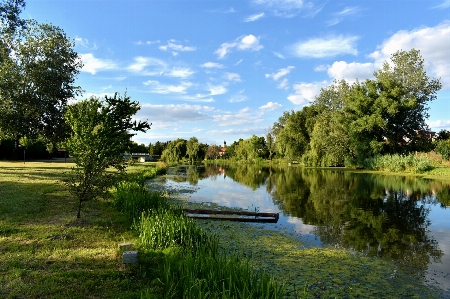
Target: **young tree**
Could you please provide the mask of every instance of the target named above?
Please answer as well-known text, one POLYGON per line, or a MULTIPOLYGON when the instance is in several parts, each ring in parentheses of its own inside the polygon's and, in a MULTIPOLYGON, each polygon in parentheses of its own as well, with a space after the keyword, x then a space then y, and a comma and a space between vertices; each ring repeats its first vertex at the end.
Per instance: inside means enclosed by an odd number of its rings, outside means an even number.
POLYGON ((132 101, 126 94, 122 97, 117 93, 112 97, 105 96, 104 101, 94 98, 69 106, 65 118, 71 129, 70 136, 64 144, 75 159, 76 167, 67 176, 65 181, 70 191, 79 201, 77 218, 80 218, 81 205, 83 201, 92 200, 105 195, 107 191, 117 180, 123 174, 127 164, 122 155, 130 145, 130 139, 134 134, 129 131, 138 131, 145 132, 152 126, 147 121, 141 122, 132 121, 132 118, 140 108, 139 103, 132 101))

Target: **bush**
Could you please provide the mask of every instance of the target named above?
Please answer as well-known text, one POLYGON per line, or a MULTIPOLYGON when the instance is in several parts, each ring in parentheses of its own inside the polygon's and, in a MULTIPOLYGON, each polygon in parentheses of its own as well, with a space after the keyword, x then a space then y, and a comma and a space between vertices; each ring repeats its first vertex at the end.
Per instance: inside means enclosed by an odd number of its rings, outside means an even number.
POLYGON ((435 152, 440 153, 443 159, 444 160, 450 160, 450 140, 440 140, 442 141, 438 141, 436 145, 435 152))
POLYGON ((426 155, 418 156, 413 154, 405 155, 400 155, 396 154, 393 155, 376 156, 372 158, 366 158, 363 162, 363 167, 367 169, 383 171, 396 172, 403 172, 422 173, 429 170, 433 168, 430 161, 426 155))

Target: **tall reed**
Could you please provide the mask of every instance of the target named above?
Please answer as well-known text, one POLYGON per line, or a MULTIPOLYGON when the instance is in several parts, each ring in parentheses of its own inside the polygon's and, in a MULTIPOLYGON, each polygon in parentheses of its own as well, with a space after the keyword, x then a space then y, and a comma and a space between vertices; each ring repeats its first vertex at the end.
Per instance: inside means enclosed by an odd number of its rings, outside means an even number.
POLYGON ((173 207, 169 209, 152 210, 147 212, 142 212, 141 217, 135 222, 133 226, 139 233, 140 245, 146 249, 164 249, 170 247, 177 247, 194 251, 201 247, 209 250, 212 252, 217 252, 218 243, 215 236, 210 236, 197 226, 192 219, 184 215, 181 209, 173 207))
POLYGON ((209 250, 200 250, 196 252, 189 252, 183 255, 182 259, 174 260, 168 260, 162 265, 164 298, 182 298, 186 299, 203 298, 209 298, 213 299, 220 298, 283 298, 285 291, 283 286, 276 283, 268 274, 256 272, 251 266, 248 259, 242 259, 235 255, 228 256, 222 255, 215 256, 209 250))
POLYGON ((118 185, 114 194, 114 199, 113 203, 116 208, 117 209, 125 214, 128 219, 132 222, 136 219, 138 219, 143 211, 154 210, 163 210, 170 209, 170 206, 165 197, 161 193, 155 192, 151 192, 142 185, 137 182, 132 182, 124 181, 118 185))

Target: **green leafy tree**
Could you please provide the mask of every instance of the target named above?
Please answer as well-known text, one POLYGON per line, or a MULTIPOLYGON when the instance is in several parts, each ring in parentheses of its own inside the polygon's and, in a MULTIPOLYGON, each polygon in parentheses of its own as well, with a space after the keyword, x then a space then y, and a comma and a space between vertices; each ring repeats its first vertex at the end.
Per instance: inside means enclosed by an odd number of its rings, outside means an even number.
POLYGON ((0 65, 0 128, 5 135, 18 141, 23 136, 33 139, 41 137, 54 144, 63 140, 68 129, 64 119, 68 100, 81 93, 81 88, 74 84, 77 75, 83 65, 77 53, 73 50, 74 44, 59 27, 47 24, 40 24, 31 20, 26 22, 26 26, 18 28, 13 32, 3 32, 0 38, 1 43, 8 45, 9 51, 3 51, 3 59, 0 65))
POLYGON ((398 153, 404 151, 416 150, 415 145, 420 137, 420 132, 430 130, 425 122, 428 117, 428 103, 435 99, 442 86, 439 79, 429 77, 424 70, 425 64, 418 50, 413 49, 407 52, 405 51, 398 51, 391 56, 390 62, 385 62, 380 70, 374 73, 377 82, 378 94, 378 100, 384 102, 386 112, 384 116, 385 124, 383 134, 387 141, 388 148, 390 153, 398 153), (404 149, 399 147, 403 145, 406 138, 408 146, 404 149))
POLYGON ((162 153, 161 160, 165 161, 167 163, 178 163, 186 156, 186 152, 187 148, 186 145, 187 141, 179 138, 179 139, 172 141, 167 144, 167 146, 162 153))
POLYGON ((199 158, 200 144, 197 138, 196 137, 192 137, 187 141, 186 146, 186 153, 189 157, 190 162, 192 163, 196 161, 199 158))
POLYGON ((0 28, 1 32, 14 32, 17 27, 21 27, 25 25, 25 20, 21 19, 19 16, 23 8, 25 8, 25 0, 2 0, 0 3, 0 28))
POLYGON ((276 147, 279 154, 289 160, 300 160, 303 154, 309 149, 310 137, 313 130, 316 117, 319 113, 319 106, 311 106, 309 107, 305 107, 300 111, 290 113, 289 116, 285 113, 282 119, 285 125, 281 128, 276 136, 276 147))
POLYGON ((220 156, 219 151, 220 153, 220 147, 217 145, 211 145, 207 148, 206 153, 206 158, 214 160, 219 158, 220 156))
POLYGON ((70 136, 64 144, 75 159, 76 166, 67 174, 65 181, 71 193, 77 198, 79 203, 78 207, 77 218, 80 218, 82 203, 106 195, 109 188, 114 185, 124 172, 127 164, 122 155, 130 145, 130 139, 134 134, 130 131, 138 131, 145 132, 152 126, 147 121, 141 122, 133 121, 132 118, 140 108, 139 103, 132 101, 126 94, 122 97, 117 93, 112 97, 105 96, 104 100, 93 98, 78 103, 68 107, 65 118, 71 129, 70 136))

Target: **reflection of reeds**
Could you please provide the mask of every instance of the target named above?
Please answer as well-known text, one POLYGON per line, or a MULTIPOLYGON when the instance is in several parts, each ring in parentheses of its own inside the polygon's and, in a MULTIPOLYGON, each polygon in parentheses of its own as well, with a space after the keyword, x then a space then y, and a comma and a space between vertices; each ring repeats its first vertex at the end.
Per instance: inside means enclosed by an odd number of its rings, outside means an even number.
MULTIPOLYGON (((196 225, 194 221, 186 216, 180 207, 171 206, 162 194, 148 191, 140 184, 133 182, 124 182, 118 186, 114 199, 114 205, 128 217, 134 223, 133 227, 139 235, 141 249, 143 253, 170 248, 174 249, 172 255, 168 255, 160 265, 162 274, 161 281, 163 285, 164 298, 282 298, 284 294, 284 287, 278 285, 268 274, 256 272, 250 267, 248 259, 243 259, 235 255, 226 255, 219 252, 218 241, 216 235, 209 235, 196 225)), ((154 294, 145 291, 140 298, 154 298, 154 294)))

